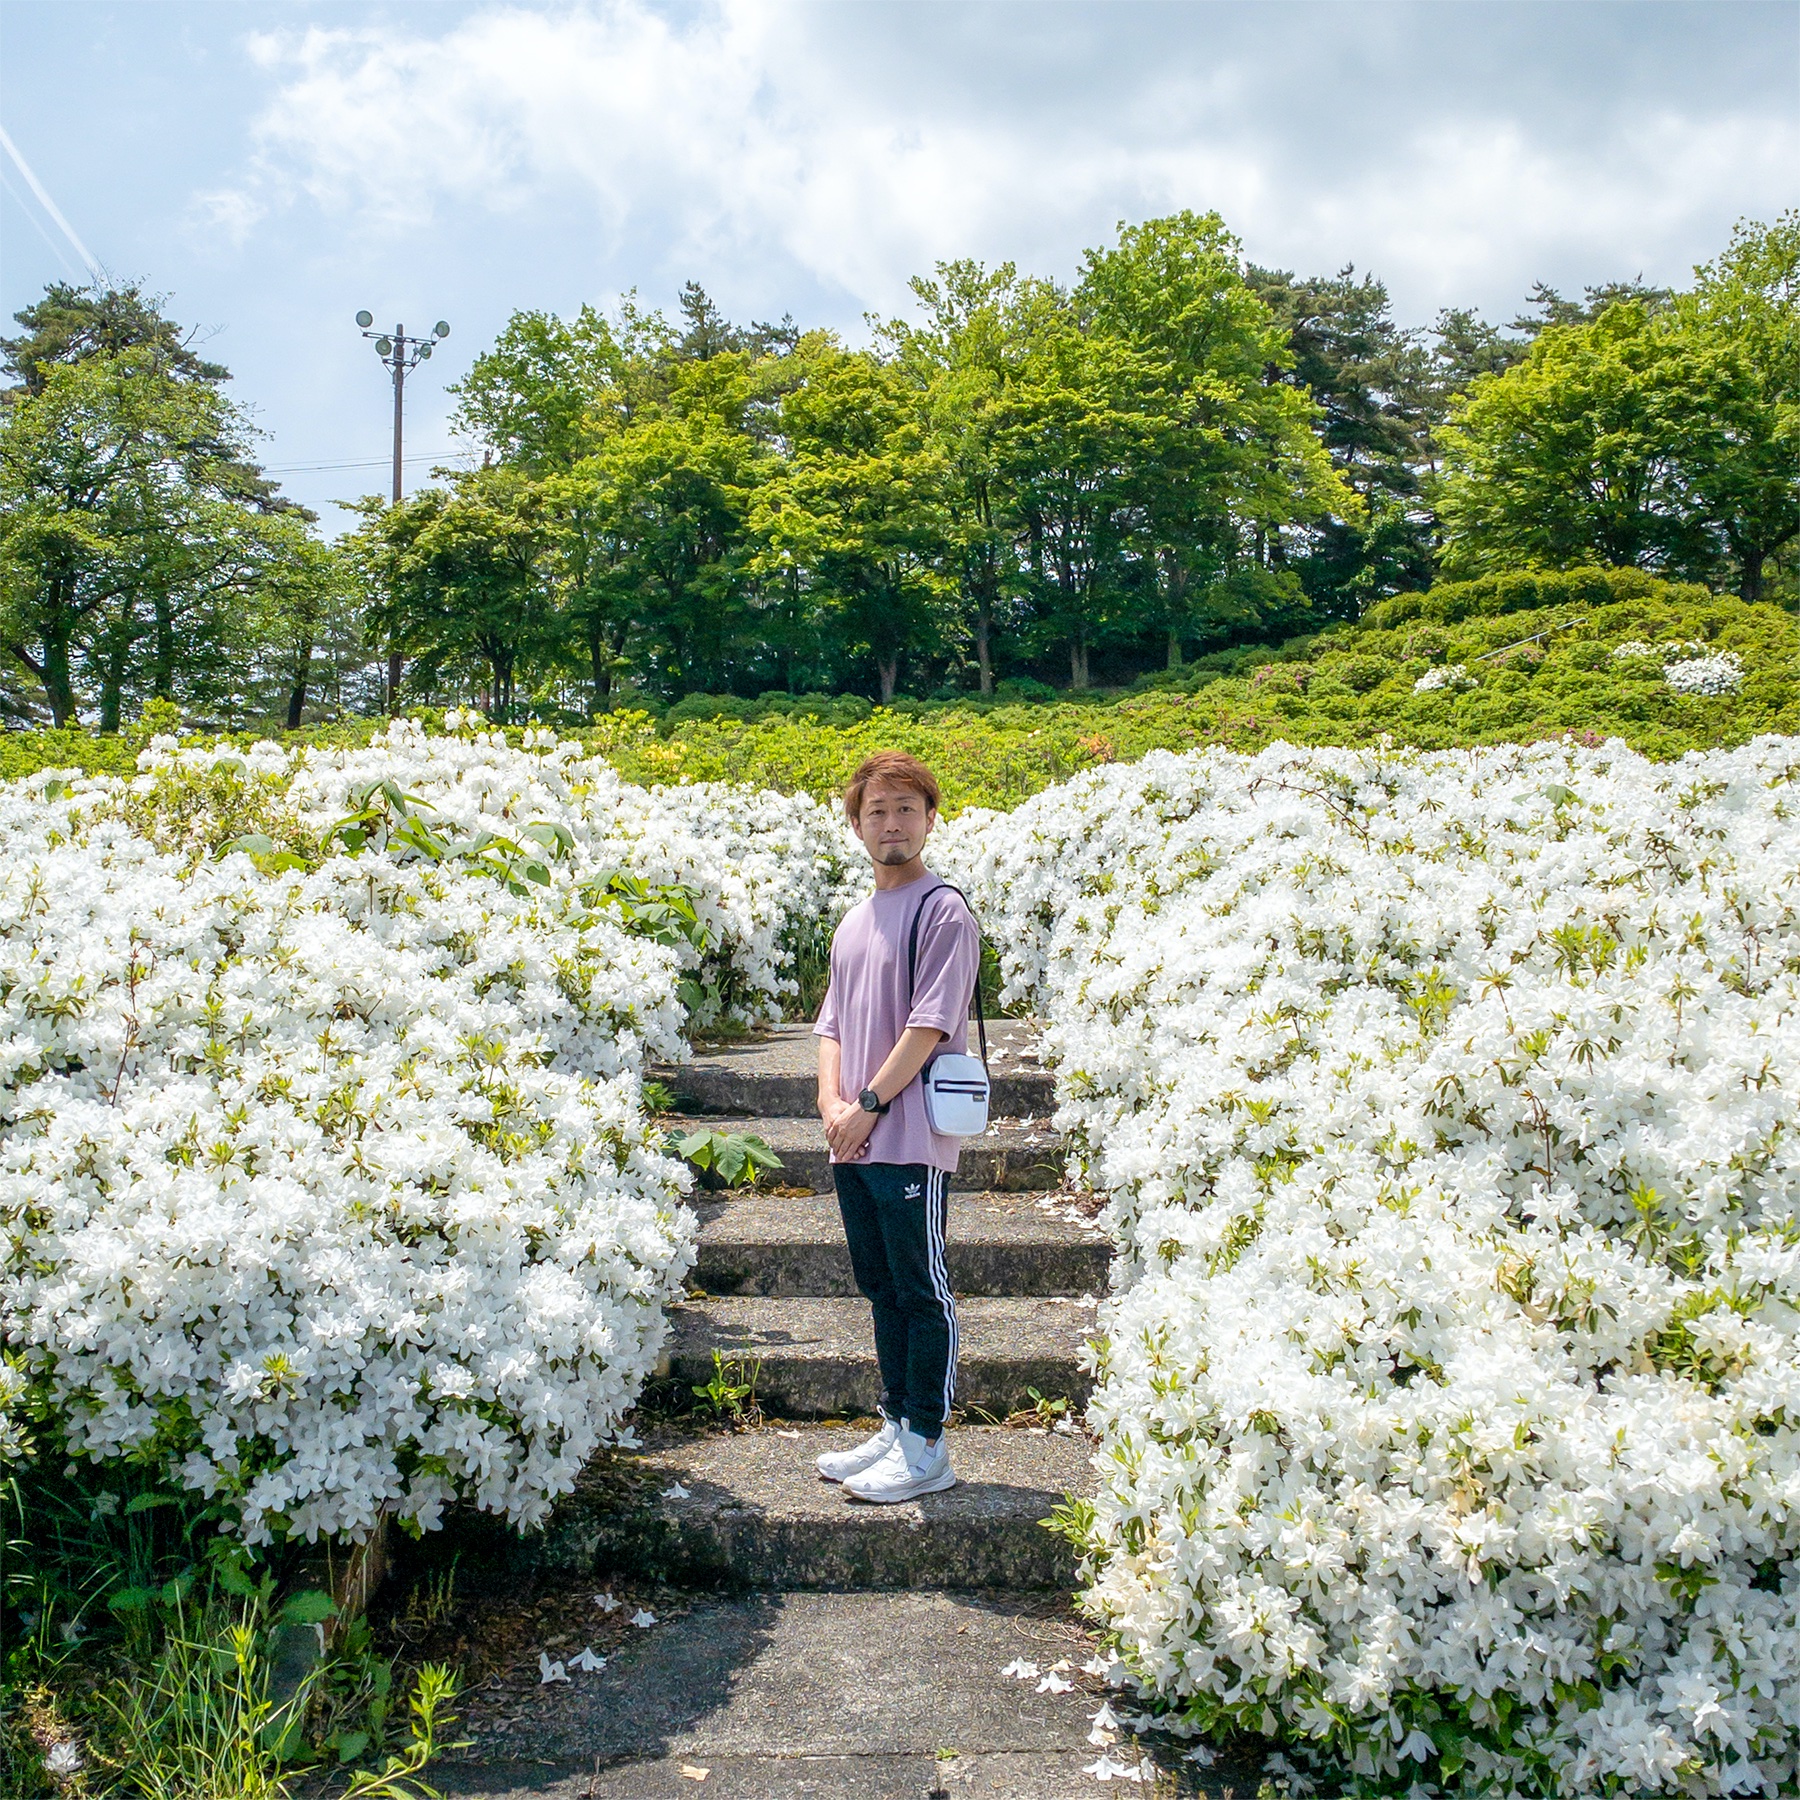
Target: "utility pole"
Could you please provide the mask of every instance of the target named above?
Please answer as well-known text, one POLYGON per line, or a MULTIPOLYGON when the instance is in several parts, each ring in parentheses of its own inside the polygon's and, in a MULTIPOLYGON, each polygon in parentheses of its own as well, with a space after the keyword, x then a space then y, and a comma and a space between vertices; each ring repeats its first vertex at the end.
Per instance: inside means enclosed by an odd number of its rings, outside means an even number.
MULTIPOLYGON (((397 506, 403 497, 404 386, 407 373, 421 362, 430 358, 436 341, 447 338, 451 330, 447 322, 439 320, 428 337, 407 337, 403 325, 397 325, 391 334, 372 330, 373 316, 367 309, 358 312, 355 319, 365 338, 373 340, 379 357, 392 372, 394 398, 391 502, 397 506)), ((386 701, 389 714, 397 712, 398 690, 404 662, 403 652, 389 646, 386 701)))

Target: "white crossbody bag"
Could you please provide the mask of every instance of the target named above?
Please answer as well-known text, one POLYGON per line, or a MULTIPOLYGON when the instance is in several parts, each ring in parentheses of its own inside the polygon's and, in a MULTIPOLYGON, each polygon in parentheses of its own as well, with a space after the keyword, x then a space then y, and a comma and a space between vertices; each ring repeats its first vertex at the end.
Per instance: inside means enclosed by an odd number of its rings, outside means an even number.
MULTIPOLYGON (((979 955, 974 998, 981 1057, 960 1053, 940 1053, 927 1062, 921 1074, 927 1117, 932 1130, 942 1135, 965 1137, 980 1135, 988 1126, 990 1093, 984 1011, 979 981, 979 955)), ((918 930, 924 908, 939 888, 935 888, 921 900, 910 926, 908 948, 908 1007, 915 989, 918 930)), ((965 900, 961 890, 946 882, 940 884, 965 900)))

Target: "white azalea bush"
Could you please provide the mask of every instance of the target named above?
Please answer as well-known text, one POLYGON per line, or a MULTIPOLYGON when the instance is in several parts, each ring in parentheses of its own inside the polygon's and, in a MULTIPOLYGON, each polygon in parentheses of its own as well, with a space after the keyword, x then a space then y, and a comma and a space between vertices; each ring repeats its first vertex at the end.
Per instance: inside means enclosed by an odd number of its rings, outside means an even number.
POLYGON ((1669 640, 1656 645, 1642 640, 1630 640, 1615 647, 1610 654, 1615 661, 1638 659, 1662 661, 1665 683, 1674 691, 1704 696, 1720 696, 1736 693, 1741 687, 1746 673, 1742 657, 1735 651, 1713 652, 1703 641, 1669 640))
POLYGON ((647 1063, 681 1057, 694 1015, 769 1016, 788 992, 783 937, 846 899, 842 838, 822 808, 769 796, 633 790, 552 740, 517 749, 478 729, 436 740, 401 724, 367 751, 292 756, 278 746, 189 752, 158 742, 131 783, 52 773, 0 788, 0 1328, 29 1390, 0 1374, 0 1457, 16 1444, 3 1415, 26 1400, 75 1458, 144 1460, 219 1502, 247 1541, 365 1535, 383 1514, 429 1528, 455 1499, 533 1524, 622 1423, 655 1359, 695 1245, 686 1169, 665 1153, 642 1102, 647 1063))
POLYGON ((1089 773, 1004 817, 957 821, 944 846, 1008 955, 1011 980, 1048 1018, 1062 1113, 1110 1202, 1121 1257, 1090 1419, 1101 1433, 1101 1496, 1072 1522, 1088 1556, 1087 1606, 1113 1631, 1128 1675, 1180 1728, 1278 1734, 1312 1775, 1362 1793, 1782 1793, 1800 1778, 1800 744, 1768 740, 1655 766, 1619 747, 1167 755, 1089 773))
POLYGON ((1469 673, 1465 663, 1459 663, 1440 665, 1428 669, 1416 679, 1413 685, 1415 692, 1426 692, 1447 689, 1460 692, 1478 686, 1476 678, 1469 673))
POLYGON ((415 856, 426 834, 442 846, 467 847, 484 832, 529 854, 512 859, 524 866, 537 858, 580 885, 627 876, 606 903, 631 909, 630 885, 685 888, 697 914, 696 931, 667 935, 695 983, 688 996, 696 1025, 776 1019, 797 990, 790 970, 793 938, 821 919, 833 924, 866 887, 866 865, 836 814, 811 798, 706 783, 649 789, 629 784, 575 741, 533 729, 518 748, 472 713, 451 713, 452 735, 429 735, 412 720, 399 720, 363 749, 285 751, 278 745, 179 750, 170 738, 155 741, 136 789, 166 803, 158 788, 182 792, 183 780, 220 767, 278 794, 301 831, 317 835, 368 804, 393 812, 393 794, 405 800, 391 826, 416 813, 425 832, 411 832, 415 856))
POLYGON ((1744 667, 1741 657, 1733 650, 1715 654, 1681 659, 1665 665, 1664 678, 1668 686, 1678 692, 1710 696, 1731 694, 1738 691, 1744 679, 1744 667))

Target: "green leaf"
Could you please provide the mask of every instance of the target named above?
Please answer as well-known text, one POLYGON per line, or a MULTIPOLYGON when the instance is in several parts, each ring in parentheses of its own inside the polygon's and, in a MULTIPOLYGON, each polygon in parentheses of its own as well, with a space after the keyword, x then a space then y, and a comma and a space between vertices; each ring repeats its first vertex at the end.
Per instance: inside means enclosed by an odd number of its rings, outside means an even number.
POLYGON ((703 1169, 711 1168, 713 1139, 719 1134, 705 1130, 700 1130, 675 1137, 673 1146, 677 1155, 703 1169))
POLYGON ((277 847, 271 838, 260 832, 249 832, 222 843, 215 854, 218 859, 232 853, 242 853, 258 858, 274 855, 277 847))
POLYGON ((280 1623, 288 1625, 316 1624, 332 1617, 337 1609, 329 1594, 321 1590, 302 1590, 288 1597, 279 1609, 278 1618, 280 1623))
POLYGON ((255 1598, 261 1591, 260 1585, 234 1560, 220 1559, 215 1567, 215 1578, 226 1593, 239 1598, 255 1598))
POLYGON ((553 859, 573 848, 574 838, 568 827, 558 822, 533 822, 523 828, 521 835, 536 842, 549 852, 553 859))

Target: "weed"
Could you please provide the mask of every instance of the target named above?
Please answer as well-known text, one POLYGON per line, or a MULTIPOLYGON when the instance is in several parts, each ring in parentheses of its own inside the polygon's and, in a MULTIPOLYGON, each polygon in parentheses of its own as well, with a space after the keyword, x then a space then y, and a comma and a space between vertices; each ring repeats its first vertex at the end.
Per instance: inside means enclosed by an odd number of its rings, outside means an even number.
POLYGON ((703 1128, 671 1139, 675 1152, 704 1174, 712 1175, 724 1187, 755 1186, 765 1171, 783 1168, 783 1162, 764 1140, 757 1136, 703 1128))
POLYGON ((739 1355, 726 1356, 716 1348, 713 1352, 713 1375, 707 1383, 693 1385, 692 1391, 700 1405, 715 1420, 740 1426, 757 1422, 761 1415, 754 1395, 761 1368, 760 1357, 748 1363, 739 1355))

